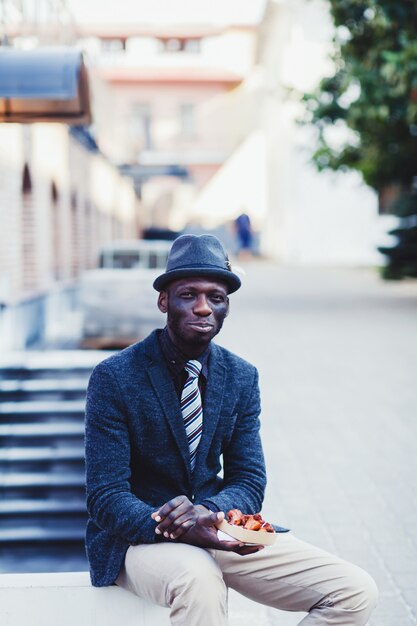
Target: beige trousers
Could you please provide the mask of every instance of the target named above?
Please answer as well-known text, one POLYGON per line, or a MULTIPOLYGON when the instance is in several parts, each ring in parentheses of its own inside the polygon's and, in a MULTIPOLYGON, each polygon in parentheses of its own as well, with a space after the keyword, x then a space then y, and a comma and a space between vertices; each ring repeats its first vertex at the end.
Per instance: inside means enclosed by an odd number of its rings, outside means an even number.
POLYGON ((293 611, 303 611, 308 613, 300 623, 304 626, 322 625, 365 626, 376 603, 377 591, 374 581, 365 571, 322 550, 297 539, 290 533, 278 535, 275 545, 265 548, 256 554, 241 556, 231 552, 203 549, 179 543, 163 543, 132 546, 128 549, 124 565, 116 582, 120 586, 159 605, 170 607, 171 623, 176 626, 223 626, 227 624, 227 587, 233 588, 245 596, 260 603, 279 609, 293 611))

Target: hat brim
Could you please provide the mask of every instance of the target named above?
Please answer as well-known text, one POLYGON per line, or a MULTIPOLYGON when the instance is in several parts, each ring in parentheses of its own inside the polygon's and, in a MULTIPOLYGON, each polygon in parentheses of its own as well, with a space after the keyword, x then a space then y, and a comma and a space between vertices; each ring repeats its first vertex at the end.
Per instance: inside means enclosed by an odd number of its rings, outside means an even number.
POLYGON ((200 268, 182 268, 166 272, 155 279, 153 286, 156 291, 161 291, 171 282, 182 278, 193 277, 204 277, 215 278, 227 284, 228 289, 228 293, 232 293, 238 290, 241 285, 241 281, 239 277, 231 271, 218 268, 200 268))

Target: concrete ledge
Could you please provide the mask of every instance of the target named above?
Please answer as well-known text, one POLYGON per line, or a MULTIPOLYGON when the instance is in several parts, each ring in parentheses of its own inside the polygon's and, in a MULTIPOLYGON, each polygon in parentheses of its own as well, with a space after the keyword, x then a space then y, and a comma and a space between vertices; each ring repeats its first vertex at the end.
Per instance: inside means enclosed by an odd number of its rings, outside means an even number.
POLYGON ((0 626, 119 626, 170 626, 168 609, 156 606, 116 586, 97 588, 92 587, 87 571, 70 573, 30 574, 0 574, 0 626))

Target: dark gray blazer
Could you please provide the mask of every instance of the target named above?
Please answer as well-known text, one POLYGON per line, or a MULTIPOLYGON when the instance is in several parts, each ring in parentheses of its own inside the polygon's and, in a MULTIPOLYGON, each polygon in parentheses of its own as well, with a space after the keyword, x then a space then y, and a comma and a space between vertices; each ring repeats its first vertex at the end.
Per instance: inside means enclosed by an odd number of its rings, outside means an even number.
POLYGON ((178 397, 159 346, 158 331, 154 331, 148 338, 105 360, 94 369, 88 387, 86 413, 86 467, 88 520, 86 542, 93 586, 111 585, 117 577, 129 545, 161 541, 154 533, 156 524, 150 514, 173 497, 184 494, 195 503, 204 504, 213 510, 241 509, 245 514, 261 511, 266 479, 264 460, 259 434, 260 403, 257 371, 253 366, 223 348, 212 343, 204 400, 203 434, 199 445, 194 475, 190 473, 189 452, 178 397), (221 476, 221 455, 223 455, 223 479, 221 476))

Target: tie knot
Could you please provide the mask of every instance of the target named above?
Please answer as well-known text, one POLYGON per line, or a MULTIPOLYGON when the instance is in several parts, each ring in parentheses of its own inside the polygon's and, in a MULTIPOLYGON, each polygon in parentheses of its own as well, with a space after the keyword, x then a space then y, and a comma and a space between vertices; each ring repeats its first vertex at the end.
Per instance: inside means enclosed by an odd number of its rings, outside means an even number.
POLYGON ((186 363, 185 368, 189 375, 189 378, 198 378, 200 374, 202 366, 200 362, 197 360, 191 360, 186 363))

